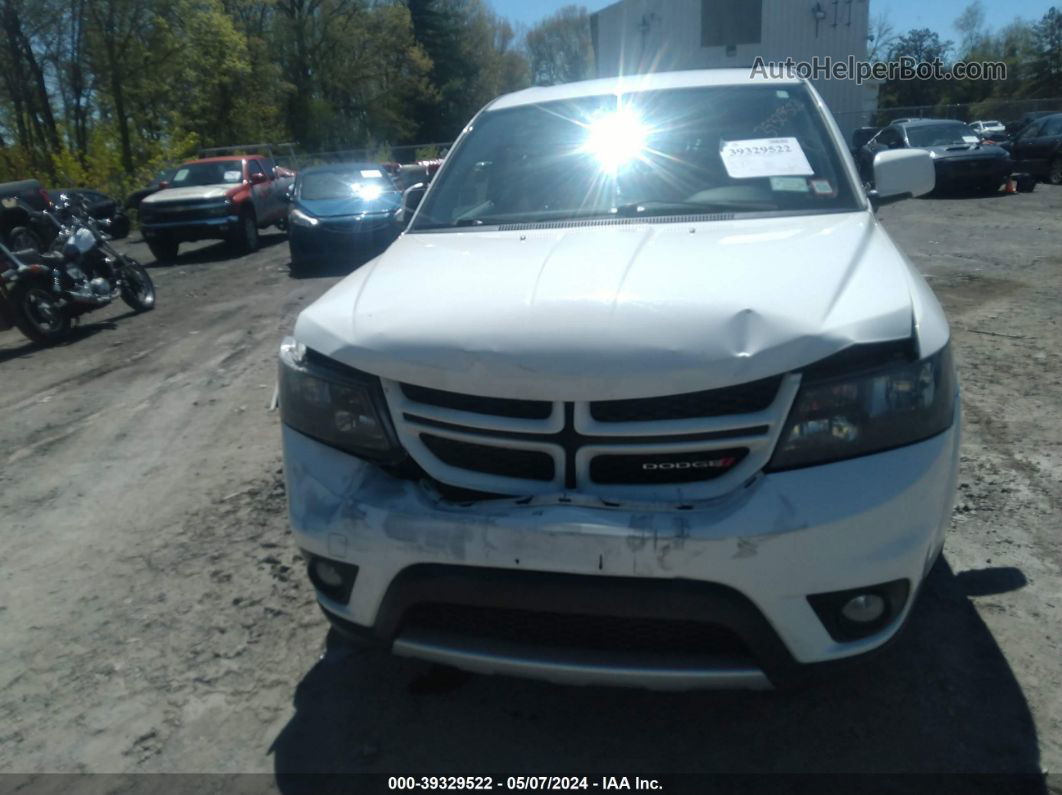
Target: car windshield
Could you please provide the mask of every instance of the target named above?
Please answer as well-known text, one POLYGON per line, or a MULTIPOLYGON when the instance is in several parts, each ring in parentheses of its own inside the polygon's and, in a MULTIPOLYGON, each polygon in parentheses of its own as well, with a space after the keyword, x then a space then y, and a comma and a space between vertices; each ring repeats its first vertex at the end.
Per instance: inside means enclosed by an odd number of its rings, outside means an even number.
POLYGON ((325 171, 312 171, 301 176, 299 190, 299 197, 306 201, 331 200, 352 198, 373 199, 384 193, 397 190, 383 169, 373 166, 361 166, 325 171))
POLYGON ((149 186, 157 186, 164 181, 171 181, 177 169, 170 168, 162 170, 150 181, 149 186))
POLYGON ((808 92, 800 85, 760 85, 676 89, 575 99, 487 112, 476 119, 473 129, 450 154, 438 180, 421 205, 413 229, 422 230, 610 216, 675 216, 702 213, 791 213, 858 209, 858 204, 836 148, 808 92))
POLYGON ((243 181, 243 167, 242 160, 233 160, 187 163, 180 166, 174 173, 170 183, 171 188, 212 185, 219 184, 237 184, 243 181))
POLYGON ((908 141, 912 147, 933 147, 969 144, 978 142, 980 139, 975 130, 965 123, 954 122, 911 127, 907 129, 908 141))

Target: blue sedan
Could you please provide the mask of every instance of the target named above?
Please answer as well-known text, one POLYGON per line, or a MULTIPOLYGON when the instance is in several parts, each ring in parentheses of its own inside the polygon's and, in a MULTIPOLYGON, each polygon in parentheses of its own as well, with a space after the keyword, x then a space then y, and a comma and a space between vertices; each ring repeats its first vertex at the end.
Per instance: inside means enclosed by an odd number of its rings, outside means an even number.
POLYGON ((401 230, 398 218, 402 195, 389 176, 378 164, 358 163, 317 165, 300 171, 292 189, 288 222, 291 269, 295 271, 316 265, 359 261, 375 250, 381 250, 391 243, 401 230))

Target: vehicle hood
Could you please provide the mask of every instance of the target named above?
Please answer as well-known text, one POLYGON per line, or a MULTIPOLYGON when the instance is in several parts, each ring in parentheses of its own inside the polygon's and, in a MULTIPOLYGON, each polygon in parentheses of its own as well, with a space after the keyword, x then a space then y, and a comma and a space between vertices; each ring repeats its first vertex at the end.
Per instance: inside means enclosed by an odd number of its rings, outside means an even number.
POLYGON ((431 387, 501 397, 572 401, 658 395, 715 388, 769 376, 809 364, 853 344, 910 338, 914 326, 912 298, 939 314, 939 306, 869 211, 838 214, 694 223, 642 223, 525 231, 483 231, 404 234, 382 255, 353 273, 298 316, 295 338, 321 353, 378 376, 431 387))
POLYGON ((176 188, 169 188, 155 192, 144 199, 142 204, 151 204, 185 200, 219 199, 227 196, 241 186, 228 183, 200 186, 191 186, 176 188))
POLYGON ((374 199, 368 200, 358 197, 351 197, 335 199, 308 200, 300 197, 296 206, 305 212, 316 217, 335 217, 357 215, 367 213, 380 213, 393 211, 399 207, 401 199, 401 194, 397 192, 387 192, 374 199))
POLYGON ((1007 157, 1008 153, 1004 148, 994 144, 958 144, 949 146, 923 147, 932 154, 938 159, 994 159, 1007 157))

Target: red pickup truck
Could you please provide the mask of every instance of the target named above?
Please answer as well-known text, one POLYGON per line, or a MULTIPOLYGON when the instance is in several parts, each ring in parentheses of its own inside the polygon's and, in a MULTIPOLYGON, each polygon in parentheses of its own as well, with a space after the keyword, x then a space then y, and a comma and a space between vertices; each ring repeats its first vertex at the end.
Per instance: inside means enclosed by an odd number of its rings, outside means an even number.
POLYGON ((294 172, 277 165, 270 156, 245 154, 203 158, 184 163, 177 167, 165 188, 144 198, 139 207, 141 231, 152 253, 159 262, 170 262, 175 259, 181 242, 209 239, 226 239, 244 251, 252 251, 258 247, 258 230, 273 225, 284 229, 287 215, 286 193, 294 178, 294 172))

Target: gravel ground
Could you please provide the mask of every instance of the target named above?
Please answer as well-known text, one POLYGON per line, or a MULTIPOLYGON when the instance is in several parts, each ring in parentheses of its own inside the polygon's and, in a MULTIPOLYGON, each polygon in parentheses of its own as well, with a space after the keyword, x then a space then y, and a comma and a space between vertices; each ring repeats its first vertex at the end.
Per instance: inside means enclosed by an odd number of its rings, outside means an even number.
MULTIPOLYGON (((11 772, 226 772, 381 771, 389 773, 584 773, 708 771, 1038 772, 1062 768, 1061 490, 1062 188, 1041 185, 1033 194, 908 201, 882 210, 887 228, 932 282, 951 319, 964 394, 965 428, 960 495, 946 551, 901 642, 873 662, 827 684, 796 692, 671 694, 568 688, 505 678, 452 675, 385 655, 355 651, 329 637, 287 532, 276 413, 270 411, 276 345, 301 309, 337 280, 338 274, 292 279, 283 236, 265 235, 259 253, 231 258, 219 244, 190 247, 174 267, 152 269, 160 293, 157 311, 134 317, 119 306, 88 317, 72 342, 53 349, 34 349, 13 331, 0 335, 0 542, 3 548, 0 612, 0 770, 11 772)), ((145 246, 134 239, 127 250, 149 263, 145 246)), ((288 778, 269 779, 270 786, 297 790, 288 778)))

